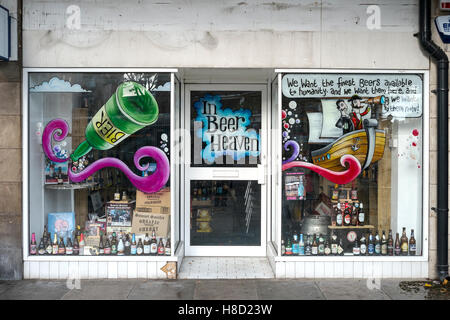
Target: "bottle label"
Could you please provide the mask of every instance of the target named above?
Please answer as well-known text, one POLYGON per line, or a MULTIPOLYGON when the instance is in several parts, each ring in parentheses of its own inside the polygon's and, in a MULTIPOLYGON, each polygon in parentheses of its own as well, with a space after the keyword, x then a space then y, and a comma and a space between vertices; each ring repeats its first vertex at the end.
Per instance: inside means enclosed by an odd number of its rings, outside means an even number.
POLYGON ((299 245, 297 244, 293 244, 292 248, 292 252, 294 255, 298 255, 299 253, 299 245))
POLYGON ((30 254, 35 255, 36 253, 36 245, 34 244, 33 243, 30 247, 30 254))
POLYGON ((151 250, 150 248, 151 252, 152 253, 156 253, 157 251, 157 247, 156 243, 152 243, 151 246, 151 250))
POLYGON ((67 247, 66 250, 66 255, 72 255, 73 253, 73 248, 71 247, 67 247))
POLYGON ((136 252, 137 252, 138 255, 141 255, 143 252, 143 248, 139 247, 138 247, 136 252))
POLYGON ((338 226, 342 225, 342 214, 338 214, 336 218, 336 222, 338 226))
POLYGON ((375 247, 375 253, 377 254, 381 253, 381 248, 380 244, 376 244, 375 247))
POLYGON ((39 255, 44 255, 46 252, 46 250, 42 248, 38 250, 40 251, 39 252, 38 251, 39 255))
POLYGON ((312 253, 313 255, 317 255, 318 253, 318 247, 314 246, 312 248, 312 253))
POLYGON ((137 253, 137 249, 136 245, 131 245, 131 249, 130 252, 133 256, 134 255, 137 253))
POLYGON ((107 247, 108 248, 104 248, 104 254, 108 255, 111 254, 111 248, 107 247))
POLYGON ((354 247, 353 250, 353 254, 355 255, 359 255, 360 253, 360 248, 358 247, 354 247))
POLYGON ((331 247, 331 253, 333 254, 337 254, 337 248, 338 248, 337 244, 332 244, 331 247))
POLYGON ((346 214, 344 218, 345 225, 346 224, 350 224, 351 220, 351 216, 348 214, 346 214))
POLYGON ((363 212, 360 212, 358 216, 358 219, 359 223, 363 223, 365 218, 365 216, 363 212))
POLYGON ((299 255, 305 255, 305 247, 303 246, 299 246, 299 255))
POLYGON ((374 252, 374 245, 373 244, 369 244, 368 248, 368 252, 369 254, 373 254, 374 252))
POLYGON ((159 247, 158 249, 158 253, 159 255, 163 255, 165 252, 164 247, 159 247))
POLYGON ((329 255, 331 253, 331 249, 329 247, 325 247, 324 251, 325 255, 329 255))
POLYGON ((106 105, 103 105, 101 109, 96 113, 92 119, 93 128, 100 137, 105 141, 114 146, 119 143, 123 139, 129 136, 129 135, 113 125, 106 111, 106 105))
POLYGON ((387 255, 388 248, 387 245, 382 245, 381 248, 381 254, 383 255, 387 255))
POLYGON ((292 255, 292 248, 288 247, 286 249, 286 255, 292 255))
POLYGON ((171 253, 171 249, 166 247, 165 250, 165 255, 169 255, 170 257, 171 253))
POLYGON ((360 254, 366 254, 367 250, 367 248, 365 244, 361 244, 360 249, 360 254))
POLYGON ((144 245, 144 254, 150 254, 150 245, 144 245))
POLYGON ((407 242, 403 242, 405 243, 402 243, 401 248, 401 250, 403 253, 408 252, 408 246, 407 242))

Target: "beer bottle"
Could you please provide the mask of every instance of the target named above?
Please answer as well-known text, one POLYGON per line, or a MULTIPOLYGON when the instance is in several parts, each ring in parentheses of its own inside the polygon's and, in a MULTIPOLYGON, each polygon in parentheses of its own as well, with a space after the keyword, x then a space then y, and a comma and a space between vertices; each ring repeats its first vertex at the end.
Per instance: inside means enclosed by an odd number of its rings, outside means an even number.
POLYGON ((348 204, 348 202, 345 203, 344 218, 344 225, 347 226, 351 225, 351 214, 348 204))
POLYGON ((305 245, 303 235, 301 232, 299 242, 299 255, 305 255, 305 245))
POLYGON ((293 236, 292 247, 292 255, 297 256, 299 255, 299 248, 298 237, 296 233, 294 232, 293 236))
POLYGON ((335 231, 332 231, 331 238, 331 253, 332 255, 336 255, 338 254, 337 251, 338 245, 337 241, 337 237, 335 233, 333 232, 335 231))
POLYGON ((72 242, 70 237, 67 238, 66 254, 67 255, 73 255, 73 247, 72 242))
POLYGON ((286 249, 284 240, 282 240, 281 243, 281 254, 283 257, 286 253, 286 249))
POLYGON ((291 256, 292 254, 292 246, 290 238, 288 238, 286 246, 286 255, 287 255, 291 256))
POLYGON ((324 239, 322 235, 322 234, 319 235, 318 248, 318 255, 324 255, 325 248, 324 239))
POLYGON ((50 237, 49 232, 48 234, 47 226, 44 226, 44 230, 42 238, 44 243, 44 247, 47 243, 47 241, 50 237))
POLYGON ((395 255, 397 256, 401 254, 401 250, 399 238, 399 234, 397 231, 396 236, 394 251, 395 255))
POLYGON ((352 207, 351 224, 353 226, 357 226, 358 224, 358 216, 355 204, 355 202, 352 207))
POLYGON ((60 241, 58 247, 58 255, 65 255, 66 252, 65 247, 64 241, 62 237, 60 237, 60 241))
POLYGON ((156 238, 155 231, 152 231, 152 237, 150 245, 150 254, 152 255, 156 255, 157 253, 157 242, 156 238))
POLYGON ((157 254, 159 255, 163 255, 165 254, 165 250, 162 238, 160 238, 159 241, 157 250, 157 254))
POLYGON ((312 253, 311 241, 310 236, 311 235, 307 234, 306 239, 305 251, 305 255, 310 256, 312 253))
POLYGON ((327 237, 325 242, 325 246, 324 253, 327 257, 328 256, 331 254, 331 250, 328 237, 327 237))
POLYGON ((123 237, 121 234, 119 237, 119 239, 117 247, 117 255, 123 256, 124 254, 124 248, 125 250, 124 246, 123 237))
POLYGON ((53 250, 51 237, 51 233, 49 233, 48 236, 47 241, 45 245, 46 245, 46 253, 47 255, 51 255, 53 250))
POLYGON ((313 235, 312 250, 312 255, 318 255, 318 245, 316 241, 316 234, 313 235))
POLYGON ((41 255, 45 255, 46 253, 46 251, 44 243, 44 239, 42 238, 41 237, 38 249, 38 254, 41 255))
POLYGON ((416 255, 416 241, 414 235, 414 229, 411 229, 411 234, 409 242, 409 255, 416 255))
POLYGON ((358 221, 358 225, 360 226, 364 226, 365 220, 365 214, 363 208, 363 203, 361 203, 359 204, 358 221))
POLYGON ((374 255, 375 248, 374 243, 373 237, 370 231, 369 233, 369 237, 368 250, 368 254, 370 255, 374 255))
POLYGON ((144 248, 144 255, 149 255, 150 253, 150 239, 148 235, 148 233, 146 233, 144 240, 144 244, 143 242, 144 248))
POLYGON ((341 205, 340 203, 337 204, 337 208, 336 225, 338 226, 342 226, 343 224, 343 217, 341 205))
POLYGON ((339 256, 340 255, 343 256, 344 254, 344 249, 342 241, 342 239, 339 239, 339 244, 337 248, 337 252, 339 256))
POLYGON ((130 250, 130 254, 132 255, 136 255, 137 253, 137 246, 135 238, 135 234, 133 232, 132 237, 130 250))
POLYGON ((125 247, 125 255, 130 255, 131 253, 131 245, 130 241, 129 234, 126 234, 125 247))
POLYGON ((353 249, 353 255, 360 255, 360 246, 358 242, 358 239, 355 239, 353 249))
POLYGON ((166 242, 165 249, 165 254, 166 256, 170 256, 171 254, 171 249, 170 238, 168 238, 166 242))
POLYGON ((57 235, 55 231, 54 236, 54 238, 52 248, 52 255, 57 255, 58 253, 58 246, 57 235))
POLYGON ((364 234, 361 236, 360 243, 360 255, 366 255, 367 253, 367 247, 365 235, 364 234))
POLYGON ((108 236, 106 236, 106 238, 104 248, 104 254, 107 255, 111 255, 111 244, 108 236))
POLYGON ((105 254, 104 250, 103 235, 103 234, 100 235, 99 250, 99 255, 103 255, 105 254))
POLYGON ((117 243, 116 234, 117 233, 113 232, 111 242, 111 254, 113 255, 117 255, 117 243))
POLYGON ((36 255, 37 253, 37 246, 35 237, 35 233, 33 231, 32 235, 32 239, 30 245, 30 255, 36 255))
POLYGON ((380 255, 381 253, 381 243, 380 238, 378 233, 378 229, 376 232, 375 239, 375 255, 380 255))
POLYGON ((84 235, 82 232, 80 236, 79 249, 79 255, 85 255, 85 246, 84 235))
POLYGON ((406 235, 406 228, 404 227, 403 229, 402 236, 400 240, 401 240, 401 254, 405 256, 408 255, 408 239, 406 235))
POLYGON ((143 255, 143 249, 144 251, 142 239, 140 237, 137 245, 137 255, 143 255))
POLYGON ((145 127, 154 123, 158 118, 158 105, 152 94, 143 86, 135 82, 124 82, 117 87, 115 92, 109 99, 97 112, 87 126, 85 132, 85 140, 78 146, 71 156, 72 161, 76 161, 80 158, 88 153, 93 148, 99 150, 108 150, 127 138, 128 136, 145 127))
POLYGON ((332 226, 336 226, 336 222, 338 211, 337 206, 338 205, 334 206, 331 217, 331 224, 332 226))
POLYGON ((388 238, 387 251, 389 256, 393 256, 394 254, 394 245, 392 235, 392 231, 390 228, 388 238))
POLYGON ((74 238, 73 251, 73 255, 79 255, 80 251, 78 238, 77 238, 75 234, 74 238))
POLYGON ((381 255, 387 255, 388 253, 388 245, 385 234, 385 232, 383 229, 382 234, 381 251, 381 255))
POLYGON ((76 237, 77 237, 79 243, 81 240, 81 232, 80 227, 81 226, 77 225, 76 233, 76 237))

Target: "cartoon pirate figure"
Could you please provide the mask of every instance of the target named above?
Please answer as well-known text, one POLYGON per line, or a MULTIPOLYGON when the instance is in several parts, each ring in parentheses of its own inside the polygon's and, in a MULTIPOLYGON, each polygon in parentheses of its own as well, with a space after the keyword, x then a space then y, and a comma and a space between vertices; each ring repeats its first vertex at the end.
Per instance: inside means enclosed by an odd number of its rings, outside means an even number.
POLYGON ((364 111, 362 113, 361 110, 364 107, 360 104, 362 99, 358 95, 354 95, 348 100, 351 104, 352 110, 351 118, 355 130, 358 130, 363 128, 363 121, 362 117, 368 114, 369 114, 370 110, 371 110, 369 106, 366 106, 364 111))
POLYGON ((337 108, 341 115, 337 122, 336 122, 335 126, 343 129, 343 133, 345 134, 354 130, 354 126, 349 114, 349 108, 345 101, 341 99, 340 99, 336 101, 337 108))

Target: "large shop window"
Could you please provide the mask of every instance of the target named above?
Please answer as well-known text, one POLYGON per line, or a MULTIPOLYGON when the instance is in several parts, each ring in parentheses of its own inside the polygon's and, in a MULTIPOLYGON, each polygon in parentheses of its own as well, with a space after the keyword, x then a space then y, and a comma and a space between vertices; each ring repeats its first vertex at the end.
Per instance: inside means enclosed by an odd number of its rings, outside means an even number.
POLYGON ((422 255, 423 157, 424 142, 423 127, 423 74, 387 73, 380 74, 338 73, 287 73, 281 75, 282 167, 282 235, 281 254, 286 256, 305 255, 411 256, 422 255))
POLYGON ((171 234, 170 158, 171 106, 171 73, 113 72, 108 73, 86 72, 28 72, 28 137, 29 217, 29 255, 172 255, 171 234))

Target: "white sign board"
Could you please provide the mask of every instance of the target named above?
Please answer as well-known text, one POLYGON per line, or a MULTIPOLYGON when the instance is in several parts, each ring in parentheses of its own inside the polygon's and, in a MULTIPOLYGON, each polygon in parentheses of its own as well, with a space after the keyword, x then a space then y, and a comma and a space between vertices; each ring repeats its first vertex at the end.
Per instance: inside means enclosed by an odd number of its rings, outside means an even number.
POLYGON ((419 75, 412 74, 319 74, 285 74, 282 79, 282 91, 284 96, 288 98, 323 98, 348 99, 355 94, 361 97, 363 100, 375 97, 384 96, 386 102, 380 106, 380 113, 381 117, 385 118, 390 115, 401 118, 418 117, 422 115, 423 104, 422 97, 423 90, 422 79, 419 75))

